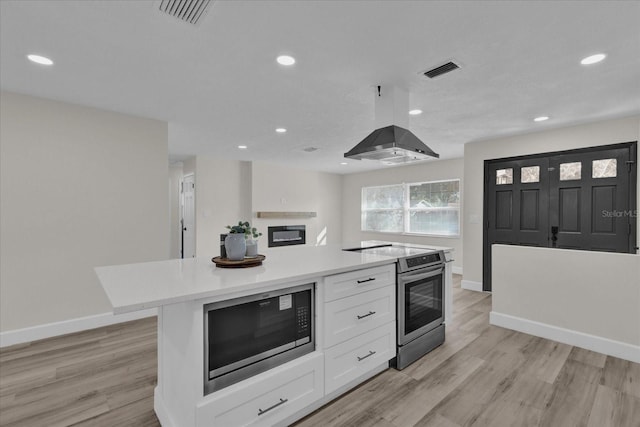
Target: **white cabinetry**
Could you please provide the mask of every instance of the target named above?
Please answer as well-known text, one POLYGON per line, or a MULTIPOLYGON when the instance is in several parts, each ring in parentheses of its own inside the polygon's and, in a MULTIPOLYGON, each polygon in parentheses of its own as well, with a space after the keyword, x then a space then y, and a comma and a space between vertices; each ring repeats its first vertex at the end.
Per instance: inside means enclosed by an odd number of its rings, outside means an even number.
POLYGON ((326 303, 325 308, 325 347, 330 347, 366 332, 378 328, 395 320, 395 289, 390 285, 385 287, 368 291, 355 295, 326 303))
POLYGON ((377 329, 372 330, 341 344, 332 347, 325 352, 325 390, 327 394, 334 391, 374 369, 383 363, 387 362, 395 356, 396 342, 395 322, 390 322, 377 329))
POLYGON ((391 264, 385 266, 370 268, 329 276, 325 278, 325 301, 332 301, 341 298, 357 294, 370 290, 391 285, 395 285, 395 264, 391 264))
POLYGON ((303 409, 323 397, 324 393, 323 382, 323 354, 315 352, 215 393, 206 398, 197 408, 196 423, 197 427, 228 426, 270 426, 303 409))
POLYGON ((367 269, 331 276, 325 278, 324 344, 325 348, 325 393, 329 394, 370 372, 387 362, 395 356, 396 342, 395 304, 396 298, 395 273, 395 264, 367 269))
POLYGON ((312 282, 316 282, 315 305, 315 351, 207 395, 204 394, 203 379, 204 331, 203 306, 209 303, 249 295, 254 291, 244 290, 217 298, 209 298, 163 305, 158 312, 158 385, 155 392, 154 407, 163 427, 287 426, 386 368, 389 360, 395 356, 396 340, 395 313, 396 296, 395 279, 395 263, 385 265, 279 283, 263 289, 268 290, 291 287, 312 282))

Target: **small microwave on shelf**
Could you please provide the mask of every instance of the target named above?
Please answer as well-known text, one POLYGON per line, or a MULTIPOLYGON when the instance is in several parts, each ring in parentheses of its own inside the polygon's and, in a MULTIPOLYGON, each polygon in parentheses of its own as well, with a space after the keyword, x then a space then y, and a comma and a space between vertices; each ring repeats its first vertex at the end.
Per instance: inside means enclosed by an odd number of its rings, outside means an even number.
POLYGON ((314 308, 315 304, 315 283, 303 285, 235 299, 208 304, 204 306, 204 343, 205 347, 204 366, 204 395, 208 394, 280 365, 315 350, 314 308))

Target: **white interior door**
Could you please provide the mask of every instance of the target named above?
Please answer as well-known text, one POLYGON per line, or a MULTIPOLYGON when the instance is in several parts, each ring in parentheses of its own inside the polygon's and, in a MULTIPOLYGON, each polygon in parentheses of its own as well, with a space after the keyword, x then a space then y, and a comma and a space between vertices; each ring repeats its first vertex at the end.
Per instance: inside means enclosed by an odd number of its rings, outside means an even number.
POLYGON ((182 258, 191 258, 196 256, 195 251, 195 183, 194 174, 184 176, 182 188, 182 258))

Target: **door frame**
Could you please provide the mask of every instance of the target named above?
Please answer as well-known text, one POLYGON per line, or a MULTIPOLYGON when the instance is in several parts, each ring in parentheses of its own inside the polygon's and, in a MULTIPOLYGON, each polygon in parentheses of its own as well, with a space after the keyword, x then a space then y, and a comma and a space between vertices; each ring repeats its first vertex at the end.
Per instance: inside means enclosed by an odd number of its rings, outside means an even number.
POLYGON ((195 173, 188 173, 182 176, 180 187, 181 192, 180 197, 180 223, 181 233, 180 231, 181 248, 180 252, 181 254, 181 258, 184 259, 185 257, 184 233, 185 223, 184 224, 185 216, 185 209, 184 186, 188 178, 193 179, 193 205, 194 205, 192 210, 193 214, 193 225, 194 229, 193 244, 193 248, 194 254, 196 249, 195 240, 195 223, 196 219, 195 208, 195 173))
MULTIPOLYGON (((630 158, 632 163, 637 165, 637 148, 638 140, 628 142, 566 150, 500 158, 484 160, 484 164, 483 171, 484 175, 483 186, 483 221, 482 225, 483 229, 483 279, 482 283, 483 291, 491 291, 491 269, 488 263, 490 259, 488 254, 491 249, 488 241, 489 217, 488 191, 489 183, 489 168, 492 163, 522 160, 526 160, 569 154, 576 154, 593 152, 598 150, 617 149, 624 148, 629 149, 630 158)), ((637 212, 637 167, 632 167, 629 179, 629 210, 637 212)), ((630 221, 629 253, 638 253, 637 238, 638 220, 636 217, 636 221, 630 221)))

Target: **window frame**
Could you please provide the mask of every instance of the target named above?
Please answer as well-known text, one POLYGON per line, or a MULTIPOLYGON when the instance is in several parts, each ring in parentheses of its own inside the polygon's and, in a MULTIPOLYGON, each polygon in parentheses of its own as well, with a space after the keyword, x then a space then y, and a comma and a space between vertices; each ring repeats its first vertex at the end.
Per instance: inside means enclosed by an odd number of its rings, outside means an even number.
POLYGON ((387 234, 415 236, 446 238, 460 238, 461 234, 461 178, 456 178, 452 179, 448 179, 428 181, 420 181, 416 182, 371 186, 361 187, 361 218, 360 231, 365 232, 387 234), (410 208, 410 188, 413 186, 420 186, 426 184, 435 184, 445 182, 457 182, 459 199, 458 206, 454 208, 450 207, 414 208, 410 208), (441 234, 425 233, 410 231, 410 218, 411 212, 439 211, 451 210, 458 211, 457 234, 441 234), (401 208, 386 208, 364 209, 365 194, 367 190, 379 188, 387 188, 390 187, 402 187, 403 200, 401 208), (375 212, 388 211, 401 212, 403 220, 403 231, 391 231, 371 230, 365 228, 366 223, 365 216, 366 212, 375 212))

